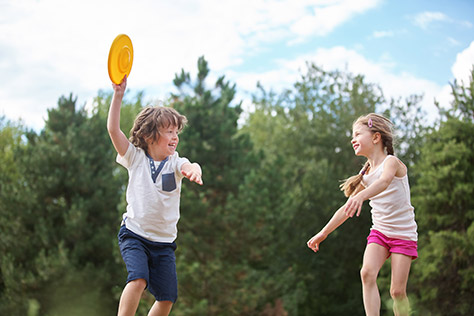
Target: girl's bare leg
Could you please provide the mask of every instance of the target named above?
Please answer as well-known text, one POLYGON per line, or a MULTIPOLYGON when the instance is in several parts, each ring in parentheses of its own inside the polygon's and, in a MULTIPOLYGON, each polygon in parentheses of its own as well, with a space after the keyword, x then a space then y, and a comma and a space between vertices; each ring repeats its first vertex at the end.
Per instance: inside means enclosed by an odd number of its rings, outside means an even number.
POLYGON ((390 294, 394 301, 393 310, 395 316, 409 316, 410 308, 408 298, 406 292, 407 283, 412 260, 411 256, 407 256, 402 254, 393 253, 391 261, 392 274, 390 294))
POLYGON ((381 304, 380 296, 377 284, 377 276, 382 266, 389 254, 388 250, 384 247, 375 243, 371 243, 367 245, 364 255, 362 269, 360 270, 363 289, 363 299, 365 311, 367 316, 379 316, 381 304))

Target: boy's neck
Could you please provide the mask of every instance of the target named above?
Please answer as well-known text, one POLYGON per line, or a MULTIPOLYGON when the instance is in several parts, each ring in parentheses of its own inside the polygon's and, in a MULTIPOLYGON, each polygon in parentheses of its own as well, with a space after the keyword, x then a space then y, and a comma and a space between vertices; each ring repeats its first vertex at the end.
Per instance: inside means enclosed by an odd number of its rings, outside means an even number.
POLYGON ((167 158, 168 156, 160 151, 155 149, 151 146, 149 146, 147 152, 150 157, 155 161, 161 161, 167 158))

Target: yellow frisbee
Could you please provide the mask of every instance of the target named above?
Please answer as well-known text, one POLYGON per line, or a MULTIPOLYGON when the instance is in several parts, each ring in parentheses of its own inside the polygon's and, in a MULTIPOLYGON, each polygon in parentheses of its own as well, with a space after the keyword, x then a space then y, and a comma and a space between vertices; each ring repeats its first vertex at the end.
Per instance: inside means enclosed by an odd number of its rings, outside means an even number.
POLYGON ((112 44, 109 52, 108 61, 108 70, 109 76, 113 83, 120 84, 125 75, 129 76, 132 67, 133 61, 133 48, 131 40, 128 36, 124 34, 119 34, 114 40, 112 44))

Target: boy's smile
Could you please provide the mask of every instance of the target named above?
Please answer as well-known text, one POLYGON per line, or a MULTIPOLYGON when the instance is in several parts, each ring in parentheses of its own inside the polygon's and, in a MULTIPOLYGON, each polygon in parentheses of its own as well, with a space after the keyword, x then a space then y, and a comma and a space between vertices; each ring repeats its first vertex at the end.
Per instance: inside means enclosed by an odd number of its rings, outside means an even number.
POLYGON ((163 160, 167 157, 174 154, 178 145, 179 141, 179 135, 178 127, 174 126, 170 126, 166 128, 160 128, 158 139, 154 141, 149 144, 149 153, 153 159, 159 161, 163 160))

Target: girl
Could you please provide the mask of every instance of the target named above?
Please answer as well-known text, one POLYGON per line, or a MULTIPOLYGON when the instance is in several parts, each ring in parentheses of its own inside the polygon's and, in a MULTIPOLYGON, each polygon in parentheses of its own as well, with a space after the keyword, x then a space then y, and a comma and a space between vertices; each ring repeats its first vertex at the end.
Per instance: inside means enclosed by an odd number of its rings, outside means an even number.
POLYGON ((392 271, 390 292, 394 302, 393 309, 395 315, 409 315, 409 304, 406 292, 407 282, 412 259, 417 258, 417 227, 414 217, 414 210, 410 201, 410 193, 406 167, 399 159, 394 156, 392 126, 391 121, 380 115, 372 113, 365 116, 360 117, 353 123, 353 137, 351 142, 356 155, 366 157, 367 161, 359 174, 345 180, 341 187, 348 199, 344 205, 338 209, 324 228, 307 242, 309 248, 317 252, 322 241, 348 218, 360 214, 363 202, 369 198, 370 202, 373 224, 368 237, 361 272, 361 277, 363 288, 363 299, 365 311, 368 316, 379 315, 381 302, 376 280, 378 273, 386 259, 391 256, 391 265, 392 271))

